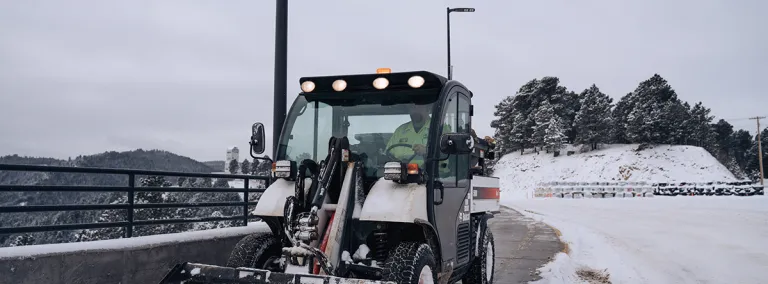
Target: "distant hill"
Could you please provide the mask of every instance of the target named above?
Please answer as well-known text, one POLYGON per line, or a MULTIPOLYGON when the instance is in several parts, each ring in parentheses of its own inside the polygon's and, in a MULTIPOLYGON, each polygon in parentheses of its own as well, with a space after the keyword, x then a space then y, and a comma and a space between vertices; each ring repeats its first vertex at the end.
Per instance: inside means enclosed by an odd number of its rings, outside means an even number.
MULTIPOLYGON (((50 158, 32 157, 13 155, 0 157, 0 163, 13 164, 48 165, 78 167, 93 167, 172 171, 196 173, 208 173, 215 172, 209 166, 193 159, 162 150, 137 150, 121 152, 110 151, 93 155, 79 156, 73 159, 63 160, 50 158)), ((0 184, 9 185, 81 185, 128 186, 127 175, 55 173, 37 172, 18 172, 0 171, 0 184)), ((116 202, 124 202, 125 193, 81 192, 0 192, 0 204, 7 206, 49 205, 58 204, 106 204, 116 202)), ((14 214, 0 214, 0 226, 4 227, 95 222, 104 216, 105 212, 89 211, 74 211, 70 212, 49 212, 14 214)), ((174 194, 163 195, 163 199, 172 199, 183 202, 231 201, 239 199, 237 194, 186 193, 174 194)), ((33 234, 34 243, 49 243, 68 242, 76 239, 77 232, 61 232, 33 234)), ((228 187, 226 183, 218 183, 210 179, 201 179, 190 181, 180 180, 175 177, 165 177, 163 183, 172 186, 177 186, 182 182, 191 187, 228 187)), ((232 215, 237 213, 215 208, 198 209, 198 213, 208 216, 217 210, 222 211, 216 214, 232 215)), ((9 245, 17 236, 0 236, 0 247, 9 245)), ((137 187, 144 177, 136 177, 137 187)))
MULTIPOLYGON (((209 173, 213 171, 209 166, 188 157, 181 156, 167 151, 157 150, 137 150, 122 152, 110 151, 94 155, 80 156, 70 160, 61 160, 50 158, 26 157, 15 155, 0 157, 0 163, 40 165, 49 165, 79 167, 91 167, 173 171, 199 173, 209 173)), ((7 172, 0 172, 0 184, 37 185, 97 185, 120 186, 127 185, 127 176, 110 175, 78 174, 7 172)))
POLYGON ((206 165, 214 172, 219 172, 224 170, 225 168, 225 161, 221 160, 218 160, 214 161, 208 161, 202 162, 206 165))
POLYGON ((640 150, 638 144, 610 144, 599 150, 578 153, 568 156, 564 154, 555 158, 552 153, 547 154, 543 151, 538 154, 527 151, 522 155, 518 152, 505 155, 494 166, 494 176, 499 177, 502 189, 502 198, 525 198, 526 192, 532 192, 536 184, 540 182, 563 181, 617 181, 622 180, 631 181, 664 182, 732 181, 737 179, 731 172, 706 150, 700 147, 663 145, 653 146, 640 150))

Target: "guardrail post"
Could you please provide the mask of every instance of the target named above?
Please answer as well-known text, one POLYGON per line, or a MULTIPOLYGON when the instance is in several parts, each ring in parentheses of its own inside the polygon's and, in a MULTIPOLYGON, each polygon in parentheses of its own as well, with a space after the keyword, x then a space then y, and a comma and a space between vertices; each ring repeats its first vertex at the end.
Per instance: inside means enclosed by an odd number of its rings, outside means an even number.
POLYGON ((244 213, 244 220, 243 226, 247 226, 248 220, 249 200, 249 178, 245 178, 244 181, 244 193, 243 198, 245 203, 243 208, 244 210, 243 215, 244 213))
POLYGON ((133 227, 134 215, 133 217, 134 209, 134 201, 135 179, 135 174, 128 174, 129 179, 128 181, 129 185, 128 198, 128 203, 129 207, 127 213, 127 218, 128 224, 126 228, 126 232, 127 238, 131 238, 133 234, 133 227))

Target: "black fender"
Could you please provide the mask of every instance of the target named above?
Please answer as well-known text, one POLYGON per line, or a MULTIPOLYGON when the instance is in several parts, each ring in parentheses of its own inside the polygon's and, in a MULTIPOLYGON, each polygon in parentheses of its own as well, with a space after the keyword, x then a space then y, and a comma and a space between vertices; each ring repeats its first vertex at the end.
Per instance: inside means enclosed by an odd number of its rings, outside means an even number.
POLYGON ((441 246, 439 237, 437 231, 432 224, 425 220, 419 219, 418 218, 414 220, 414 223, 420 226, 423 230, 425 239, 428 245, 432 248, 434 256, 435 256, 435 260, 438 265, 442 263, 441 246))
POLYGON ((473 236, 475 238, 471 241, 474 245, 474 249, 472 255, 473 260, 479 253, 479 240, 485 239, 485 232, 488 225, 488 220, 494 217, 494 215, 490 213, 477 213, 472 216, 472 227, 475 228, 473 236))

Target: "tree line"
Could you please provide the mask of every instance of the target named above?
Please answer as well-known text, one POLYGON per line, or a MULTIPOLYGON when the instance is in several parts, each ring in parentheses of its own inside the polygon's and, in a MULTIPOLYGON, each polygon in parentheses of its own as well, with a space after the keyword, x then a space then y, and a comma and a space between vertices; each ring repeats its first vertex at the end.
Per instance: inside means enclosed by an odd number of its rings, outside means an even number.
MULTIPOLYGON (((263 175, 268 175, 271 170, 271 163, 267 160, 258 160, 256 159, 251 163, 247 158, 240 162, 234 159, 229 161, 228 168, 229 173, 234 174, 238 174, 263 175)), ((268 159, 270 156, 264 156, 268 159)))
MULTIPOLYGON (((628 93, 615 102, 594 84, 579 93, 569 90, 560 84, 559 78, 549 76, 528 81, 514 94, 503 99, 495 106, 494 119, 490 124, 495 130, 494 136, 499 154, 503 155, 517 151, 524 153, 524 149, 559 153, 563 144, 576 144, 588 146, 588 150, 598 149, 601 144, 661 144, 698 146, 707 150, 738 177, 756 180, 759 175, 756 135, 742 129, 735 130, 731 124, 722 119, 717 120, 710 114, 711 110, 699 102, 692 105, 680 99, 670 84, 657 73, 650 78, 640 82, 634 91, 628 93)), ((764 156, 766 153, 766 135, 762 135, 764 156)))

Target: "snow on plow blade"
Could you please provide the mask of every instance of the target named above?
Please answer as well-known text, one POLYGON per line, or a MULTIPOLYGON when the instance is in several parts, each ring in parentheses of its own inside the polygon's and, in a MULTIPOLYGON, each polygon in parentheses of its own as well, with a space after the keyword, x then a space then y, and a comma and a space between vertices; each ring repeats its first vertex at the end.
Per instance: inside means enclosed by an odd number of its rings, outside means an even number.
POLYGON ((266 270, 247 268, 235 268, 193 263, 184 263, 182 264, 177 264, 165 277, 159 284, 171 284, 182 283, 195 284, 199 283, 212 284, 237 283, 276 284, 396 284, 396 282, 334 277, 335 276, 295 274, 272 272, 266 270))

